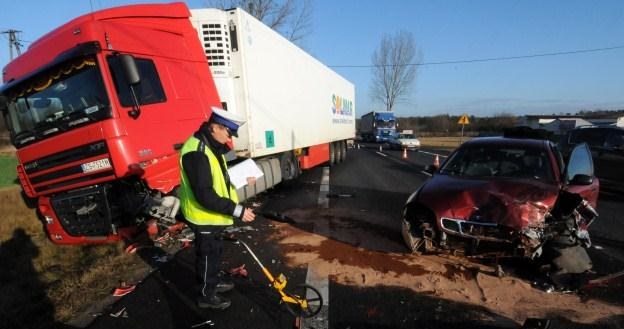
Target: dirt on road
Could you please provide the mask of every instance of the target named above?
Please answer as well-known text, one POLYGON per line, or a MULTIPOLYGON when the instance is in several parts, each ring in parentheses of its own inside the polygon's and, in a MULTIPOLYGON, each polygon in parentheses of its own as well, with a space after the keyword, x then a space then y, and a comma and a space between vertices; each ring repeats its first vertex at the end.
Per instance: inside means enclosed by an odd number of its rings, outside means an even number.
MULTIPOLYGON (((460 258, 449 256, 421 255, 398 251, 395 244, 402 241, 386 241, 374 246, 370 241, 382 241, 380 234, 384 233, 383 224, 375 222, 376 215, 371 213, 357 214, 357 221, 364 221, 364 225, 346 225, 354 215, 345 209, 292 209, 284 214, 296 220, 296 225, 280 224, 271 239, 282 247, 290 266, 299 267, 308 266, 320 275, 329 277, 335 283, 357 287, 378 287, 382 286, 407 288, 416 293, 451 301, 483 307, 493 313, 511 319, 520 325, 527 318, 561 317, 579 323, 595 323, 610 318, 622 318, 624 307, 597 298, 582 297, 574 293, 547 292, 533 287, 527 280, 512 276, 496 277, 490 267, 460 258)), ((624 291, 621 285, 615 289, 624 291)))

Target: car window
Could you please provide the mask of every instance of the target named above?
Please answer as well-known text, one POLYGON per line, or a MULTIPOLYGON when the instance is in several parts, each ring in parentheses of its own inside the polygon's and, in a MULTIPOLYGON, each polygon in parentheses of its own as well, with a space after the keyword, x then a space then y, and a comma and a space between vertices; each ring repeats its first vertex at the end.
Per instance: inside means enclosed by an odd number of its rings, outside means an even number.
POLYGON ((586 175, 592 177, 594 172, 593 167, 593 163, 590 150, 586 143, 582 143, 575 147, 570 156, 566 172, 566 177, 568 181, 572 180, 575 176, 579 174, 586 175))
POLYGON ((624 130, 622 131, 614 130, 614 131, 610 133, 607 137, 605 141, 605 145, 603 145, 607 148, 614 148, 621 149, 624 145, 624 130))
POLYGON ((486 145, 488 146, 468 147, 461 148, 454 154, 440 171, 441 174, 469 177, 495 177, 518 178, 527 178, 545 181, 554 181, 554 176, 547 151, 540 148, 502 147, 495 145, 486 145))
POLYGON ((586 143, 590 146, 602 147, 605 141, 606 134, 603 129, 588 128, 584 129, 573 130, 570 135, 569 144, 575 144, 586 143))

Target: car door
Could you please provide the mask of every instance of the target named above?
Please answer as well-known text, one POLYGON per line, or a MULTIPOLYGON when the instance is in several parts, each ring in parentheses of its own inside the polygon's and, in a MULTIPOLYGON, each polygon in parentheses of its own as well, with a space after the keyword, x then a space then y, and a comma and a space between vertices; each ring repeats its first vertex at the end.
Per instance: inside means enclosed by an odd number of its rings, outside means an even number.
POLYGON ((590 149, 586 143, 583 143, 576 146, 571 153, 566 166, 565 179, 566 186, 565 189, 570 192, 579 194, 585 199, 589 201, 592 206, 596 207, 599 191, 599 180, 595 177, 593 163, 590 149))
POLYGON ((596 158, 594 159, 596 175, 600 177, 604 186, 606 179, 615 187, 623 188, 621 186, 624 182, 624 171, 621 166, 624 164, 624 130, 620 129, 608 129, 610 130, 605 130, 606 136, 604 144, 596 158))

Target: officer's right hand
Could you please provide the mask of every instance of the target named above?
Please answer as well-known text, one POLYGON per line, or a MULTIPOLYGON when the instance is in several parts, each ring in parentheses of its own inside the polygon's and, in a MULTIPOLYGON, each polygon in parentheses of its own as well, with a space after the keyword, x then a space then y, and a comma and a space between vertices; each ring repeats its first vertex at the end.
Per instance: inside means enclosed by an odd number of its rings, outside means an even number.
POLYGON ((255 220, 255 214, 254 214, 252 209, 245 208, 242 218, 243 222, 251 222, 255 220))

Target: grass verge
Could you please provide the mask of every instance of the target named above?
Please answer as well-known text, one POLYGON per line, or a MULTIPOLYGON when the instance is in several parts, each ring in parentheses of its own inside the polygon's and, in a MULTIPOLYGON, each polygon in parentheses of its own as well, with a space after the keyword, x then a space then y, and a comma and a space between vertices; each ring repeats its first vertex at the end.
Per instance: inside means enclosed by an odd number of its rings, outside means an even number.
POLYGON ((150 271, 150 267, 137 256, 125 253, 121 244, 94 245, 88 246, 58 246, 49 241, 33 209, 27 208, 21 198, 19 187, 0 188, 0 203, 2 207, 3 218, 0 227, 0 311, 0 328, 54 328, 83 312, 93 303, 111 295, 112 290, 122 281, 133 282, 150 271))
POLYGON ((421 142, 421 146, 431 148, 436 148, 452 150, 458 147, 464 142, 470 139, 470 137, 462 137, 464 138, 456 137, 418 137, 419 141, 421 142))
POLYGON ((17 159, 12 155, 6 155, 0 154, 0 188, 9 186, 17 184, 16 167, 18 163, 17 159))

